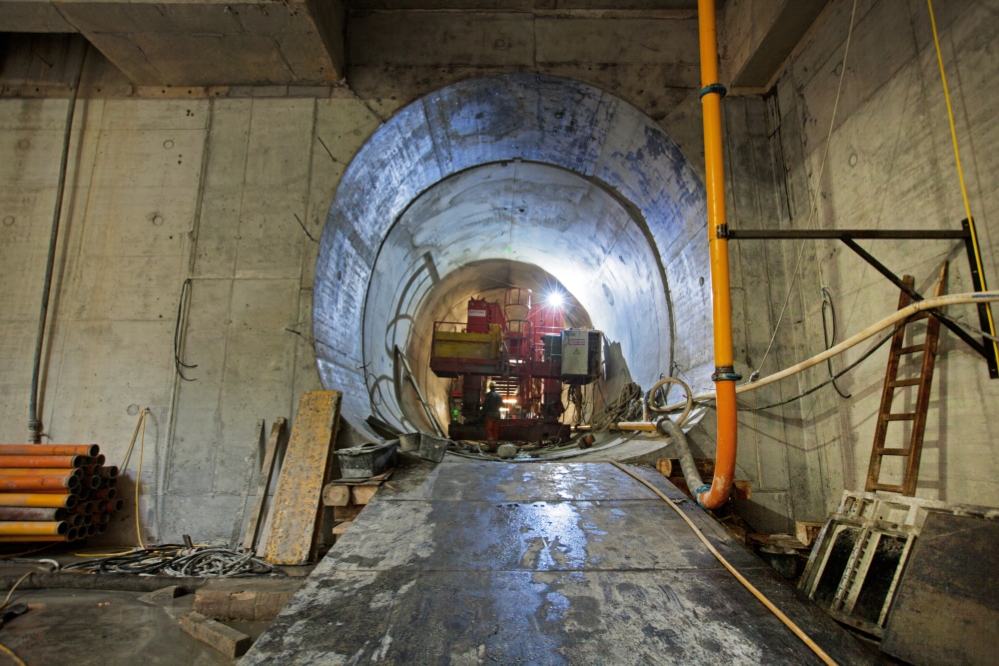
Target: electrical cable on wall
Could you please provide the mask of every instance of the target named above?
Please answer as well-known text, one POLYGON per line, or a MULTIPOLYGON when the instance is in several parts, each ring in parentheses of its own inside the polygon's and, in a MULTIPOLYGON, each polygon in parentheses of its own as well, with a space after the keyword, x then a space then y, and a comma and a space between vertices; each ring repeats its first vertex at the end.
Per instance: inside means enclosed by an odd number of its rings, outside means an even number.
MULTIPOLYGON (((835 344, 836 332, 836 320, 835 309, 830 292, 825 287, 821 287, 822 299, 821 311, 825 349, 828 350, 835 344), (827 305, 831 316, 831 327, 832 331, 830 335, 827 325, 826 314, 827 305)), ((836 376, 833 371, 831 358, 826 360, 828 372, 833 386, 836 391, 842 398, 847 399, 851 398, 853 394, 845 394, 835 383, 836 376)))
POLYGON ((176 371, 182 380, 187 381, 196 381, 196 379, 186 377, 183 372, 183 369, 193 369, 199 367, 196 365, 191 365, 184 363, 181 359, 182 321, 186 307, 190 301, 191 288, 192 282, 191 278, 187 278, 183 283, 179 300, 175 324, 174 341, 174 363, 176 371))

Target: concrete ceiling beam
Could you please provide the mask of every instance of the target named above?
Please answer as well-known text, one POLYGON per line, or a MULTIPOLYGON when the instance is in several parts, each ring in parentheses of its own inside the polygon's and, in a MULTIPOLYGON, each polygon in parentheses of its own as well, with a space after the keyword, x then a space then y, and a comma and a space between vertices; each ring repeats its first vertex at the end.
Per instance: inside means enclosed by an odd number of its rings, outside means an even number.
POLYGON ((132 2, 0 0, 0 21, 6 30, 22 32, 80 32, 135 84, 157 86, 271 85, 331 85, 344 79, 345 59, 344 46, 345 8, 340 0, 265 0, 261 2, 132 2))
POLYGON ((828 0, 738 0, 725 3, 722 17, 723 45, 722 71, 723 83, 731 87, 750 88, 764 88, 768 86, 828 3, 828 0))

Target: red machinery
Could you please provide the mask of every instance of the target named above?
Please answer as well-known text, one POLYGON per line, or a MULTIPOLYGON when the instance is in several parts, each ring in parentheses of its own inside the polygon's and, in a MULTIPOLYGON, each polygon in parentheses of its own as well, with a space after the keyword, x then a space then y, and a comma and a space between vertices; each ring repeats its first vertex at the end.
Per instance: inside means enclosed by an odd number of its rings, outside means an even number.
MULTIPOLYGON (((489 381, 493 381, 504 398, 504 417, 500 422, 500 440, 541 441, 553 437, 568 438, 571 427, 558 421, 563 411, 562 396, 563 377, 562 346, 564 319, 562 308, 533 303, 531 290, 512 288, 505 292, 502 304, 479 299, 469 300, 467 322, 435 322, 430 368, 439 377, 452 378, 450 438, 456 439, 485 440, 484 427, 480 417, 480 407, 489 381)), ((587 383, 596 377, 581 378, 573 375, 572 383, 587 383)))

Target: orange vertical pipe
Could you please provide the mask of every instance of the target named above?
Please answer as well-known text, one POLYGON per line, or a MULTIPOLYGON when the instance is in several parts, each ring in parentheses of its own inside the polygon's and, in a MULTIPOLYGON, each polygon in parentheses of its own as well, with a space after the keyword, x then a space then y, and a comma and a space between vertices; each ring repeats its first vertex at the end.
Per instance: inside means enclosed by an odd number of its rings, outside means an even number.
POLYGON ((709 245, 713 300, 714 344, 717 422, 717 448, 713 484, 696 489, 695 496, 702 507, 719 508, 729 497, 734 476, 737 445, 737 427, 735 393, 735 381, 741 377, 734 373, 729 272, 721 124, 721 101, 725 91, 719 82, 716 28, 715 0, 698 0, 701 78, 702 84, 701 98, 703 118, 709 245))

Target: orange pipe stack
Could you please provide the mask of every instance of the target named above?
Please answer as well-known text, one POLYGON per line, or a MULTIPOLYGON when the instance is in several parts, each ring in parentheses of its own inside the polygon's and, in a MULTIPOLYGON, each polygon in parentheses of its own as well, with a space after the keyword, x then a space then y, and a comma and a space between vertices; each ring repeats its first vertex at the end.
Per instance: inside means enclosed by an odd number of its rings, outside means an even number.
POLYGON ((104 465, 105 456, 100 454, 98 445, 28 445, 0 445, 0 543, 74 541, 105 532, 113 513, 122 509, 124 502, 116 497, 117 467, 104 465))

